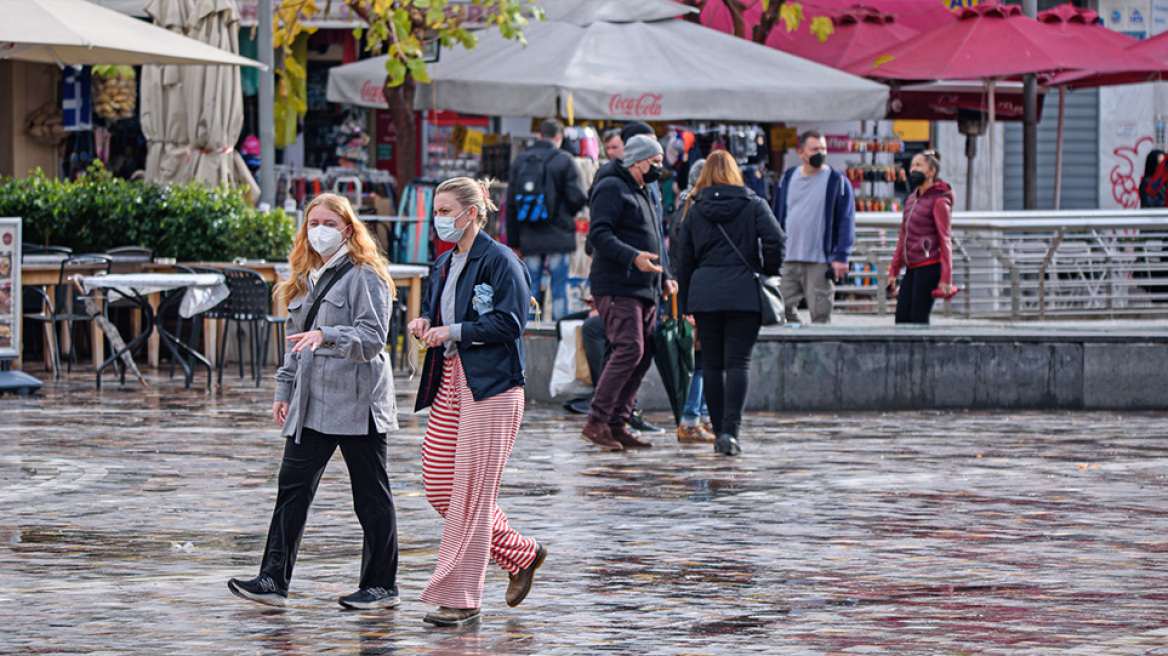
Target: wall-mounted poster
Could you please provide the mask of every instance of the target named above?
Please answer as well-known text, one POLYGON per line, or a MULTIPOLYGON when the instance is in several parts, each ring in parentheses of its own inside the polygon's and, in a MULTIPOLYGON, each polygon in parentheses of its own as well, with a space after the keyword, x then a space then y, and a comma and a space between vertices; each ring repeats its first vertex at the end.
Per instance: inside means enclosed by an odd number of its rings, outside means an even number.
POLYGON ((20 303, 21 296, 20 289, 21 218, 0 218, 0 359, 15 359, 19 356, 21 316, 20 303))

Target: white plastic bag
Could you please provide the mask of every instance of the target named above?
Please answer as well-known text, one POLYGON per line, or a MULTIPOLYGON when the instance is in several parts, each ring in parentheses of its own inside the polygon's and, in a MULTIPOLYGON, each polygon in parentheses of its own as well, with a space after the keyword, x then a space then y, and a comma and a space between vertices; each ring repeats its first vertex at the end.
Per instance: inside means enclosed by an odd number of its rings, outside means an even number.
POLYGON ((594 388, 576 379, 576 332, 584 324, 583 320, 567 320, 559 322, 559 340, 554 367, 550 380, 549 391, 552 397, 563 395, 582 396, 589 394, 594 388))

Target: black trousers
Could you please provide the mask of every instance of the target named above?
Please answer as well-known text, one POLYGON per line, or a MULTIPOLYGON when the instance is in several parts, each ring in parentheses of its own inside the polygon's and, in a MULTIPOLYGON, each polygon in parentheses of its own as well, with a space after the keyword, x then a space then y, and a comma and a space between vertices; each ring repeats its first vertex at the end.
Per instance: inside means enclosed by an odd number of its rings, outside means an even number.
POLYGON ((761 325, 759 312, 719 312, 715 313, 695 313, 696 332, 701 344, 703 387, 712 426, 716 435, 727 435, 738 436, 744 411, 749 384, 749 368, 753 351, 761 325))
POLYGON ((901 282, 898 294, 895 319, 896 324, 929 324, 931 311, 935 301, 931 294, 939 285, 941 274, 941 263, 936 263, 908 269, 901 282))
POLYGON ((303 428, 300 445, 292 438, 287 438, 278 480, 278 493, 260 571, 273 578, 281 590, 287 591, 310 507, 327 464, 339 445, 349 473, 355 512, 363 529, 364 539, 359 588, 381 587, 395 593, 398 556, 396 517, 386 469, 387 434, 376 432, 370 419, 369 433, 365 435, 342 436, 325 434, 308 428, 303 428))

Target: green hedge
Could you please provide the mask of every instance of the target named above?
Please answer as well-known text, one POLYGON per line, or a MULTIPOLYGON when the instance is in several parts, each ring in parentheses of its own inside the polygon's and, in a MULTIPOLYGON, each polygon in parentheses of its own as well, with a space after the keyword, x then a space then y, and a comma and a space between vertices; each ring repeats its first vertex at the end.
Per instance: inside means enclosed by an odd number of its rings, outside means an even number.
POLYGON ((29 178, 0 180, 0 216, 23 216, 24 242, 71 247, 75 253, 100 252, 119 246, 134 245, 152 248, 156 257, 172 257, 179 261, 229 261, 235 258, 285 260, 291 248, 295 228, 293 218, 279 209, 264 213, 250 206, 242 191, 224 188, 210 189, 193 184, 162 186, 116 178, 98 162, 90 166, 87 175, 75 181, 49 179, 38 169, 29 178))

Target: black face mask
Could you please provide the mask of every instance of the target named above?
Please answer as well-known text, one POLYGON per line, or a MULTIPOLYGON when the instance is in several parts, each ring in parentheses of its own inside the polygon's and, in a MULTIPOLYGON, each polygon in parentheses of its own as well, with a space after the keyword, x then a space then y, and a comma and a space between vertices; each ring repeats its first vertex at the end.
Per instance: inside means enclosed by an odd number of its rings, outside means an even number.
POLYGON ((926 182, 927 177, 923 172, 917 171, 910 171, 907 179, 909 187, 912 189, 918 188, 926 182))
POLYGON ((820 168, 825 163, 826 157, 825 153, 820 152, 810 156, 809 161, 810 166, 814 168, 820 168))
POLYGON ((663 166, 658 164, 651 164, 649 170, 642 175, 643 180, 646 184, 655 182, 659 180, 663 173, 663 166))

